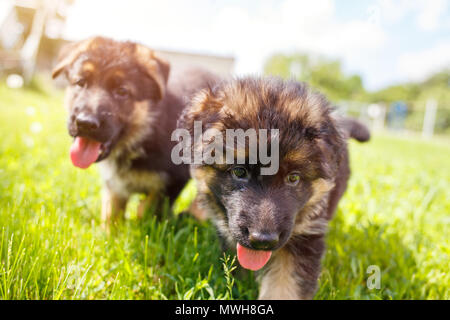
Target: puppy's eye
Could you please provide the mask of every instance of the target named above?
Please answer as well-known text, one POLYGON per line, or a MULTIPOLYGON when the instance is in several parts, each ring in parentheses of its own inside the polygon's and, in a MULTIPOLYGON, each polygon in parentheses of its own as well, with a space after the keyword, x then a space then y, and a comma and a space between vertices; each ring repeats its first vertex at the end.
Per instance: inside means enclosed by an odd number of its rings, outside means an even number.
POLYGON ((80 87, 84 87, 86 84, 86 79, 82 78, 79 79, 75 81, 75 85, 79 86, 80 87))
POLYGON ((237 180, 246 180, 249 178, 249 174, 247 170, 243 167, 234 167, 231 172, 234 179, 235 178, 237 180))
POLYGON ((114 94, 119 97, 122 98, 127 98, 130 94, 129 90, 125 87, 122 86, 115 89, 114 90, 114 94))
POLYGON ((297 173, 290 173, 286 178, 286 183, 291 186, 297 186, 300 181, 300 175, 297 173))

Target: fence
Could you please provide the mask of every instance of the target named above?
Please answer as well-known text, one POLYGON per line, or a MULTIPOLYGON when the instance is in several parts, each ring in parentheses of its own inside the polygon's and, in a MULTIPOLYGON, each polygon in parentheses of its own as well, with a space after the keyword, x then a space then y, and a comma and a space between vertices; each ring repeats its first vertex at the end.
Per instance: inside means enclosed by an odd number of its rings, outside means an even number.
POLYGON ((429 99, 425 104, 424 109, 414 109, 401 102, 397 102, 390 105, 379 103, 370 104, 352 101, 341 101, 337 106, 339 113, 356 118, 365 123, 375 132, 385 130, 406 132, 411 131, 421 133, 423 137, 427 138, 431 137, 435 134, 450 134, 450 110, 439 107, 435 99, 429 99))

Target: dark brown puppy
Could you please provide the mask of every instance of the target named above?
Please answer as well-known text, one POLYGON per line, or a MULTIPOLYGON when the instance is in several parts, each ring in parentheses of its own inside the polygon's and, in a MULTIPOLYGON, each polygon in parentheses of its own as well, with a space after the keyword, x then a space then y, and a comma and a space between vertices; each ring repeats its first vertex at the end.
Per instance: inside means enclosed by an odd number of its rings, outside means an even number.
POLYGON ((169 79, 169 64, 155 54, 153 50, 139 44, 128 42, 120 42, 101 37, 96 37, 68 45, 62 50, 58 63, 53 72, 54 79, 63 73, 69 82, 66 94, 66 104, 69 113, 68 130, 74 141, 71 150, 71 157, 74 165, 85 169, 95 162, 99 162, 100 171, 104 184, 102 203, 102 218, 106 223, 122 218, 128 199, 132 193, 143 193, 148 195, 148 200, 143 202, 139 211, 141 214, 150 201, 157 201, 165 194, 172 202, 189 178, 188 166, 175 166, 170 159, 170 151, 172 147, 170 136, 176 125, 176 120, 192 94, 197 90, 206 86, 212 75, 200 70, 192 70, 169 79))
MULTIPOLYGON (((220 234, 230 246, 237 246, 239 262, 245 267, 255 270, 261 268, 270 259, 263 270, 259 298, 264 299, 311 299, 316 289, 327 226, 346 187, 350 172, 346 138, 353 137, 360 141, 367 141, 370 136, 368 131, 362 124, 350 119, 340 119, 333 115, 331 106, 324 96, 309 89, 306 84, 272 78, 244 78, 223 83, 215 88, 200 92, 180 118, 179 126, 193 132, 194 121, 202 121, 203 130, 213 128, 223 132, 228 129, 279 129, 279 171, 273 175, 260 175, 261 163, 238 165, 199 164, 191 166, 191 175, 196 181, 198 189, 196 205, 207 212, 213 219, 220 234)), ((210 140, 201 142, 205 146, 211 144, 210 140)))

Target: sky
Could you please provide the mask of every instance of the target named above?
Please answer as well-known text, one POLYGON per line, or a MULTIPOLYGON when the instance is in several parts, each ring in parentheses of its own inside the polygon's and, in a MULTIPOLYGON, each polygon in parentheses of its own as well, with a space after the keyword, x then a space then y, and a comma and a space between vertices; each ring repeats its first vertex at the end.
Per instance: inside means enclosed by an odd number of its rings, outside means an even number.
POLYGON ((361 74, 366 89, 374 90, 405 81, 421 81, 434 72, 450 66, 450 0, 247 0, 198 0, 194 1, 176 0, 94 0, 76 0, 69 13, 65 34, 67 38, 75 40, 94 35, 101 35, 138 41, 156 49, 177 50, 198 53, 232 56, 236 58, 235 73, 240 74, 262 74, 264 62, 273 53, 303 52, 341 59, 345 72, 361 74))

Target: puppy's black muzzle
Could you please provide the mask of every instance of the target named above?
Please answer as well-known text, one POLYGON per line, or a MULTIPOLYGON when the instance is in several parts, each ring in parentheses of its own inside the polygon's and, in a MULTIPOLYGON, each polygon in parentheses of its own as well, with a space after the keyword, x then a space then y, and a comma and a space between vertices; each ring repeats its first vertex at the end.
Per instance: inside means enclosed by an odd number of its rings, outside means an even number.
POLYGON ((82 111, 78 113, 71 116, 71 122, 69 125, 69 133, 74 137, 80 136, 88 138, 102 143, 106 143, 110 141, 113 135, 114 131, 111 125, 108 125, 108 123, 95 114, 88 111, 82 111))
POLYGON ((76 117, 75 122, 78 131, 80 135, 95 135, 96 131, 100 128, 100 123, 99 119, 94 116, 94 115, 83 112, 76 117))
POLYGON ((82 111, 77 113, 73 113, 70 118, 69 126, 68 127, 70 135, 75 138, 79 136, 91 139, 101 143, 101 152, 96 162, 99 162, 108 157, 119 137, 122 127, 118 123, 97 115, 88 111, 82 111))
POLYGON ((251 232, 249 235, 249 241, 252 248, 259 250, 271 250, 277 246, 279 242, 279 234, 275 232, 251 232))

